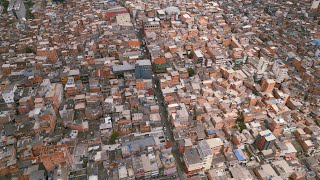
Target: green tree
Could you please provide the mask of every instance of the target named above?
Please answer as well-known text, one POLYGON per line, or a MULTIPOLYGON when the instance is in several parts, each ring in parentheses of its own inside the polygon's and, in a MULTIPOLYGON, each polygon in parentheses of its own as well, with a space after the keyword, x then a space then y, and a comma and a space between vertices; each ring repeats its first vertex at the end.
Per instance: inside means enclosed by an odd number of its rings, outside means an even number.
POLYGON ((246 130, 246 126, 244 122, 240 122, 239 124, 240 130, 241 133, 245 128, 246 130))
POLYGON ((4 8, 3 12, 6 13, 7 11, 7 9, 9 5, 9 1, 7 0, 0 0, 0 3, 4 8))
POLYGON ((30 6, 31 8, 34 4, 32 0, 28 0, 27 2, 26 0, 26 6, 30 8, 30 6))
POLYGON ((190 68, 188 68, 188 71, 187 69, 189 76, 190 77, 194 76, 195 72, 194 69, 190 68))
POLYGON ((245 128, 246 130, 246 126, 244 122, 243 116, 239 116, 237 119, 237 123, 240 129, 239 130, 241 133, 245 128))
POLYGON ((243 122, 243 116, 241 115, 237 117, 237 123, 239 123, 243 122))
POLYGON ((113 131, 111 135, 110 139, 109 143, 110 141, 110 144, 115 144, 116 140, 118 139, 119 135, 118 131, 113 131))
POLYGON ((252 93, 257 96, 260 96, 260 93, 254 88, 253 90, 252 88, 252 93))
POLYGON ((25 48, 25 53, 34 53, 35 54, 34 50, 32 48, 28 47, 25 48))
POLYGON ((35 18, 30 9, 28 7, 26 14, 26 19, 35 19, 35 18))

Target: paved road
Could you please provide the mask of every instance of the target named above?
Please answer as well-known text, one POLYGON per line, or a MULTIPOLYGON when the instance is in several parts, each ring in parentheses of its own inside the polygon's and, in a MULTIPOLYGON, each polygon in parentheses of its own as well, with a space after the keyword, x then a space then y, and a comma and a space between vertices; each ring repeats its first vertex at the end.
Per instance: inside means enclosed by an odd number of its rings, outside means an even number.
POLYGON ((166 132, 165 133, 166 137, 168 137, 170 141, 174 143, 173 147, 172 148, 172 153, 176 161, 177 165, 177 171, 178 175, 181 180, 187 179, 187 175, 185 173, 183 165, 180 158, 180 154, 178 150, 178 147, 175 141, 174 140, 173 134, 168 118, 168 113, 165 107, 164 106, 164 98, 162 95, 162 93, 158 82, 158 78, 155 74, 153 81, 153 82, 156 86, 155 90, 155 94, 158 100, 160 116, 163 124, 166 128, 166 132))

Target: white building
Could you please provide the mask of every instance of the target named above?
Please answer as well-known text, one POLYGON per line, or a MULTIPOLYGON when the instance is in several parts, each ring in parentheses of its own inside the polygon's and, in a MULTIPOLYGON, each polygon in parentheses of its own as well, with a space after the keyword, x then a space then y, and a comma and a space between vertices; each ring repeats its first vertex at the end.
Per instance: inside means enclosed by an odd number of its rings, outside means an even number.
POLYGON ((157 10, 157 17, 161 20, 165 19, 166 15, 165 17, 165 11, 161 9, 159 10, 157 10))
POLYGON ((38 91, 38 93, 40 96, 44 96, 48 91, 49 93, 49 91, 51 87, 51 83, 49 79, 44 79, 40 85, 40 87, 38 91))
POLYGON ((257 67, 257 71, 260 73, 264 73, 266 70, 268 66, 269 62, 269 60, 268 62, 265 58, 261 57, 259 60, 258 66, 257 67))
POLYGON ((311 10, 315 10, 319 7, 320 1, 320 0, 313 0, 311 7, 311 10))
POLYGON ((198 146, 200 157, 201 155, 203 169, 205 171, 210 169, 212 163, 213 157, 212 151, 207 141, 205 140, 203 140, 199 142, 198 146))
POLYGON ((118 168, 119 172, 119 178, 120 180, 125 179, 128 177, 128 174, 126 166, 122 165, 124 166, 121 166, 118 168))
POLYGON ((255 72, 255 79, 256 81, 260 81, 262 78, 264 74, 268 67, 269 63, 269 61, 262 57, 259 60, 258 64, 256 68, 257 68, 255 72))
POLYGON ((18 19, 21 19, 26 17, 26 8, 23 1, 21 0, 11 0, 7 9, 7 10, 9 13, 13 13, 18 19))
POLYGON ((13 103, 14 101, 14 94, 17 89, 16 85, 10 85, 6 87, 2 93, 2 96, 5 102, 5 103, 10 104, 8 103, 13 103))
POLYGON ((116 17, 116 21, 118 25, 123 26, 132 26, 130 15, 129 13, 125 13, 123 14, 118 14, 116 17))
POLYGON ((279 82, 281 82, 288 77, 288 69, 286 68, 284 63, 278 60, 276 61, 275 61, 273 65, 272 70, 276 78, 279 82))

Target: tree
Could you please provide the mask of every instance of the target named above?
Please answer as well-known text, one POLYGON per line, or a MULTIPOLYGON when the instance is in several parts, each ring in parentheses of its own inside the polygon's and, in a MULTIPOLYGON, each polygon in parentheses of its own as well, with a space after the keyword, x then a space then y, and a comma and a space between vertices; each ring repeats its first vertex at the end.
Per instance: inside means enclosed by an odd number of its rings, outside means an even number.
POLYGON ((242 117, 241 115, 237 117, 237 123, 239 123, 243 122, 244 118, 243 120, 243 115, 242 117))
POLYGON ((25 50, 26 53, 34 53, 35 54, 34 50, 32 48, 28 47, 26 47, 25 50))
POLYGON ((189 76, 190 77, 194 76, 195 72, 194 69, 190 68, 188 68, 188 71, 187 69, 189 76))
POLYGON ((29 0, 25 2, 27 7, 30 8, 34 5, 33 1, 31 0, 29 0))
POLYGON ((237 119, 237 123, 240 129, 239 130, 241 133, 245 128, 246 130, 246 125, 245 125, 243 116, 239 116, 237 119))
POLYGON ((242 133, 243 130, 246 129, 246 126, 244 122, 240 122, 239 125, 240 129, 240 133, 242 133))
POLYGON ((35 18, 30 9, 28 8, 27 7, 26 15, 26 19, 35 19, 35 18))
POLYGON ((252 93, 257 96, 260 96, 260 93, 254 88, 253 90, 252 88, 252 93))
POLYGON ((110 139, 109 143, 110 141, 110 144, 115 144, 116 140, 117 140, 119 135, 118 131, 113 131, 111 135, 110 139))
POLYGON ((7 9, 9 5, 9 1, 7 0, 0 0, 0 3, 4 8, 3 12, 5 13, 6 11, 7 13, 7 9))

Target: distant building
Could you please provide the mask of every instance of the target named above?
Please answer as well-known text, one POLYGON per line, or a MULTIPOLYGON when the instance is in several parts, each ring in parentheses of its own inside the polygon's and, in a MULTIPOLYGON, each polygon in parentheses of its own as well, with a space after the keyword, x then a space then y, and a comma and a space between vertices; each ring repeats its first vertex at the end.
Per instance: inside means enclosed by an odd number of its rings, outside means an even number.
POLYGON ((152 77, 152 70, 151 61, 149 60, 138 60, 136 64, 135 71, 135 75, 136 79, 151 79, 152 77))
POLYGON ((118 25, 123 26, 132 26, 130 15, 129 13, 122 13, 124 14, 120 14, 116 15, 116 21, 118 25))
POLYGON ((179 8, 174 6, 169 6, 171 7, 167 7, 165 10, 165 13, 169 16, 174 18, 172 19, 178 20, 178 16, 180 13, 180 12, 179 8))
POLYGON ((5 102, 5 103, 9 104, 7 103, 13 103, 14 101, 14 94, 17 89, 16 85, 10 85, 6 87, 2 93, 2 96, 5 102))
POLYGON ((267 130, 263 131, 259 132, 259 133, 254 143, 259 150, 268 150, 272 148, 275 142, 276 138, 272 133, 270 130, 267 130))
POLYGON ((220 51, 216 49, 210 48, 207 49, 209 55, 213 60, 216 65, 223 65, 227 63, 228 59, 226 58, 225 58, 224 54, 220 51))
POLYGON ((7 9, 7 11, 10 13, 11 12, 15 15, 17 19, 21 19, 26 17, 26 8, 23 1, 21 0, 11 0, 7 9))
POLYGON ((270 62, 265 59, 266 58, 261 57, 259 60, 256 72, 255 73, 255 79, 256 81, 260 81, 262 78, 264 73, 267 69, 269 63, 270 62))
POLYGON ((284 63, 278 60, 276 61, 275 61, 273 65, 272 70, 276 78, 279 82, 282 82, 286 77, 287 79, 288 73, 288 69, 286 68, 284 63))
POLYGON ((1 4, 0 6, 0 15, 1 15, 4 9, 4 8, 1 4))
POLYGON ((156 21, 147 21, 143 23, 144 32, 146 32, 159 31, 160 29, 160 23, 156 21))
POLYGON ((135 65, 130 64, 126 61, 124 61, 122 65, 113 65, 112 68, 112 72, 115 74, 121 74, 125 72, 130 72, 135 70, 135 65))
POLYGON ((117 16, 119 14, 126 14, 127 12, 127 11, 124 7, 116 6, 118 7, 113 7, 107 10, 106 15, 106 17, 105 15, 107 21, 109 21, 113 18, 117 16))
POLYGON ((37 55, 39 56, 43 56, 47 57, 50 62, 56 62, 58 59, 58 55, 56 49, 55 49, 52 47, 48 48, 45 48, 37 49, 37 55))
POLYGON ((311 10, 315 10, 318 9, 320 2, 320 0, 313 0, 311 7, 311 10))
POLYGON ((157 17, 162 20, 165 19, 166 15, 165 17, 165 11, 163 10, 157 10, 157 17))
POLYGON ((265 72, 267 69, 269 63, 270 62, 265 59, 266 58, 261 57, 258 64, 257 68, 258 72, 265 72))

